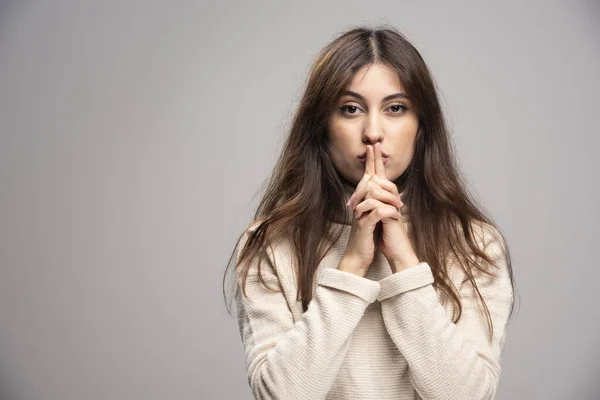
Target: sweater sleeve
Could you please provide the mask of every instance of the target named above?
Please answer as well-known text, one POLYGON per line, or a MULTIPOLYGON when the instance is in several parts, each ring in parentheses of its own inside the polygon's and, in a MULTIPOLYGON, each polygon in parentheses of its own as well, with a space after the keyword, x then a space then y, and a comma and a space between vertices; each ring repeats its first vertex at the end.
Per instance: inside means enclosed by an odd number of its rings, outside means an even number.
POLYGON ((434 280, 430 266, 424 261, 416 266, 389 276, 379 281, 381 288, 378 298, 381 302, 385 326, 394 342, 407 361, 410 379, 415 389, 422 399, 463 399, 478 400, 495 398, 501 370, 500 361, 506 336, 506 326, 513 300, 512 286, 506 260, 499 241, 492 239, 484 249, 500 267, 492 277, 476 269, 473 273, 479 290, 487 305, 493 325, 493 336, 490 344, 487 318, 479 306, 477 294, 469 280, 464 280, 459 290, 462 306, 462 315, 458 322, 454 323, 441 303, 432 284, 434 280))
MULTIPOLYGON (((333 268, 323 268, 318 275, 317 285, 307 310, 295 323, 276 270, 266 262, 261 262, 261 274, 264 280, 274 291, 265 288, 257 274, 257 262, 252 261, 246 283, 246 297, 241 292, 241 281, 237 280, 235 297, 238 315, 238 324, 244 348, 248 382, 254 397, 258 399, 325 399, 334 381, 351 341, 352 334, 369 304, 375 301, 380 289, 378 282, 333 268)), ((277 263, 277 269, 287 266, 277 263)))

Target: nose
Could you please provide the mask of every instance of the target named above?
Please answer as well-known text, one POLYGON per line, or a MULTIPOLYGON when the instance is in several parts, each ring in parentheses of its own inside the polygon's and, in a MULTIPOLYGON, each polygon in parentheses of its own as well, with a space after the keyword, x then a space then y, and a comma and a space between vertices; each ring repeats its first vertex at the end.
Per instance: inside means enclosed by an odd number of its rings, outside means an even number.
POLYGON ((381 142, 383 138, 383 131, 379 120, 377 115, 373 114, 368 119, 365 127, 363 130, 362 139, 363 143, 372 145, 377 142, 381 142))

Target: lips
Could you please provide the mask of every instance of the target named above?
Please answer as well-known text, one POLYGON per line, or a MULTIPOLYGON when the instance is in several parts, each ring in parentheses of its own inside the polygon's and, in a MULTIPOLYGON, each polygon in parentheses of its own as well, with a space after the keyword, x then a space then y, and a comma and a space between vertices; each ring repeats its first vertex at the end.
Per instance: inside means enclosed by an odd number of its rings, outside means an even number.
MULTIPOLYGON (((366 159, 366 151, 364 152, 357 157, 360 159, 366 159)), ((389 156, 389 154, 388 154, 382 150, 381 151, 382 157, 384 158, 388 158, 389 156)))
MULTIPOLYGON (((388 157, 382 157, 382 161, 384 165, 385 164, 388 162, 388 157)), ((359 157, 360 162, 362 163, 366 163, 366 157, 362 157, 362 158, 359 157)))

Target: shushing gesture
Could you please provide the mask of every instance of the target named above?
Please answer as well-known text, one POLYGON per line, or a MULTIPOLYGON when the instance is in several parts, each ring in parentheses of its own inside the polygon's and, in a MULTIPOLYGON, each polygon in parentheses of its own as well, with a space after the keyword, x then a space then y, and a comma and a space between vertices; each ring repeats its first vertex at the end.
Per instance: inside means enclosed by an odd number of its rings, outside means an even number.
POLYGON ((386 178, 384 165, 381 153, 380 144, 376 143, 373 147, 368 144, 366 152, 365 172, 363 177, 358 184, 355 191, 348 202, 347 207, 353 210, 355 216, 351 229, 348 245, 343 258, 349 261, 365 275, 374 257, 375 250, 380 249, 386 258, 393 272, 397 272, 417 265, 419 261, 414 252, 403 223, 399 209, 403 204, 395 184, 386 178), (379 223, 382 231, 376 244, 375 230, 379 223))

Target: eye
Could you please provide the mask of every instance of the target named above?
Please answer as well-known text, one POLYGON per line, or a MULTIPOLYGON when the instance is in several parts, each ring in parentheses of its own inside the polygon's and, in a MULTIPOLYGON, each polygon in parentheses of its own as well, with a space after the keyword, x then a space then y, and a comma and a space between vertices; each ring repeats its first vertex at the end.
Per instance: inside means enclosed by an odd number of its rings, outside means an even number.
POLYGON ((393 109, 393 114, 400 114, 409 109, 408 108, 402 104, 395 104, 391 106, 390 105, 389 109, 393 109))
MULTIPOLYGON (((361 110, 358 106, 348 104, 338 108, 343 115, 347 115, 351 116, 358 115, 361 110)), ((408 107, 402 104, 394 104, 387 108, 392 110, 392 114, 401 114, 407 110, 408 110, 408 107)))
POLYGON ((339 108, 342 114, 353 115, 357 115, 357 110, 360 110, 357 106, 353 105, 346 105, 339 107, 339 108))

